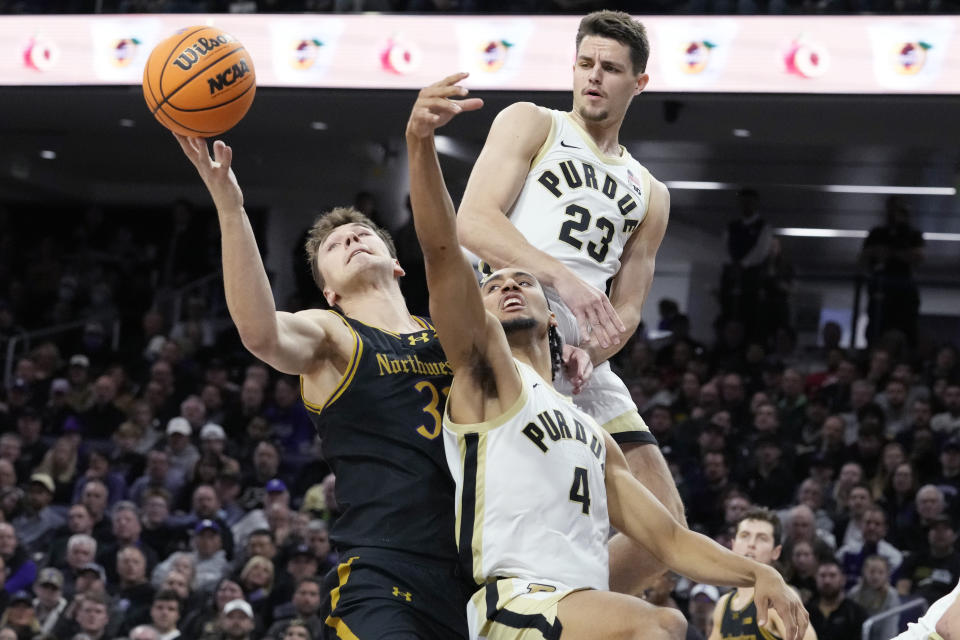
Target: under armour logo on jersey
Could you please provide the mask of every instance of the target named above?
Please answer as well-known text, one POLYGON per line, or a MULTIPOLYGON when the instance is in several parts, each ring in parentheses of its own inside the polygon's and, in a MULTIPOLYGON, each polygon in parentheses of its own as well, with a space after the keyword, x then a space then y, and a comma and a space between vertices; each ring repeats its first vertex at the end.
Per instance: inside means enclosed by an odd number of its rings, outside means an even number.
POLYGON ((408 340, 411 346, 416 346, 418 342, 426 343, 430 341, 430 334, 427 332, 423 332, 418 335, 412 335, 408 336, 408 340))
POLYGON ((562 140, 560 142, 560 146, 563 147, 567 148, 580 149, 581 147, 576 146, 567 144, 562 140))
POLYGON ((394 586, 392 590, 392 596, 405 598, 406 602, 412 602, 412 593, 408 592, 400 591, 399 587, 394 586))

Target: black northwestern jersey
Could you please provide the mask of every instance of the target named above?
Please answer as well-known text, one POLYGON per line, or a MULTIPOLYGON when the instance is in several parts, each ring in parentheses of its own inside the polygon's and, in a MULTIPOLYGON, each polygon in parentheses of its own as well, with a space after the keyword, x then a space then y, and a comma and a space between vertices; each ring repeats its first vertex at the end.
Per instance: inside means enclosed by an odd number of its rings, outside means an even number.
POLYGON ((336 497, 341 513, 330 534, 340 550, 356 547, 380 547, 456 561, 454 537, 454 484, 445 461, 441 423, 452 374, 434 329, 426 320, 416 318, 424 330, 398 335, 340 316, 354 334, 355 348, 342 380, 322 406, 303 399, 322 441, 323 454, 336 476, 336 497))
POLYGON ((736 590, 726 599, 720 625, 720 639, 725 640, 780 640, 778 636, 757 624, 757 611, 753 598, 748 605, 741 610, 734 609, 732 603, 736 594, 736 590))

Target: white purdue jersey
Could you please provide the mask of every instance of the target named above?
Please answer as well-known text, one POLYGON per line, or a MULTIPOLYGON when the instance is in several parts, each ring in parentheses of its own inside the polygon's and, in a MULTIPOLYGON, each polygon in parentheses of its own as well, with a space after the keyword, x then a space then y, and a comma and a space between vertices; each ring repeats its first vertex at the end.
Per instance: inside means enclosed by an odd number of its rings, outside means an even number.
POLYGON ((522 392, 514 405, 500 418, 480 424, 457 424, 444 415, 444 442, 447 461, 456 483, 457 542, 462 566, 472 568, 473 578, 479 585, 498 577, 520 578, 557 587, 608 589, 608 541, 609 523, 604 479, 605 449, 602 429, 526 364, 515 361, 522 380, 522 392))
POLYGON ((606 282, 618 272, 624 246, 645 217, 649 203, 651 176, 623 147, 619 158, 603 155, 592 139, 567 113, 551 110, 552 123, 549 136, 534 159, 520 194, 507 217, 534 247, 558 259, 584 280, 602 291, 606 290, 606 282))

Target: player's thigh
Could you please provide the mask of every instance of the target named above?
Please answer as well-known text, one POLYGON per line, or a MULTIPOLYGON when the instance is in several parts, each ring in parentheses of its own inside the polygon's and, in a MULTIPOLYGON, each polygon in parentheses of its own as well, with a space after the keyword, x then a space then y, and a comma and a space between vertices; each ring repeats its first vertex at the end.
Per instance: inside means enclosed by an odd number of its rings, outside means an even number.
POLYGON ((599 638, 607 640, 649 640, 684 639, 686 632, 686 622, 682 614, 674 609, 654 606, 638 598, 611 592, 590 590, 571 593, 559 602, 557 615, 562 626, 561 640, 593 640, 599 638))

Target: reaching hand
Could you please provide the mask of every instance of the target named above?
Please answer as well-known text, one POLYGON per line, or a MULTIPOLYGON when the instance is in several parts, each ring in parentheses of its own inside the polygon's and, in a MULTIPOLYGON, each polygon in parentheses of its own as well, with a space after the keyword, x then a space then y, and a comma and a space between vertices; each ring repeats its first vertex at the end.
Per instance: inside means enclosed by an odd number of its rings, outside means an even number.
POLYGON ((784 582, 779 573, 769 567, 758 577, 755 587, 755 602, 757 610, 757 622, 761 627, 769 621, 768 609, 772 607, 778 613, 784 624, 784 640, 801 640, 806 632, 809 621, 809 616, 796 592, 784 582))
POLYGON ((421 90, 411 112, 407 127, 407 135, 421 138, 432 136, 436 129, 446 124, 455 116, 461 112, 477 110, 483 106, 483 100, 474 98, 468 99, 462 99, 468 94, 468 90, 457 83, 468 77, 469 73, 458 73, 447 77, 440 81, 421 90), (454 96, 459 99, 453 100, 454 96))
POLYGON ((184 153, 197 169, 202 179, 210 193, 218 210, 225 211, 242 208, 243 204, 243 195, 231 167, 232 157, 232 149, 219 139, 213 143, 213 156, 210 155, 205 138, 187 137, 173 133, 184 153))
POLYGON ((573 393, 578 394, 582 390, 593 371, 593 364, 588 353, 582 349, 567 344, 563 344, 562 359, 564 371, 567 378, 571 383, 573 387, 573 393))
POLYGON ((607 297, 604 293, 571 273, 554 281, 554 286, 563 301, 577 319, 582 344, 588 344, 595 339, 601 348, 606 348, 613 344, 619 344, 626 328, 607 297))

